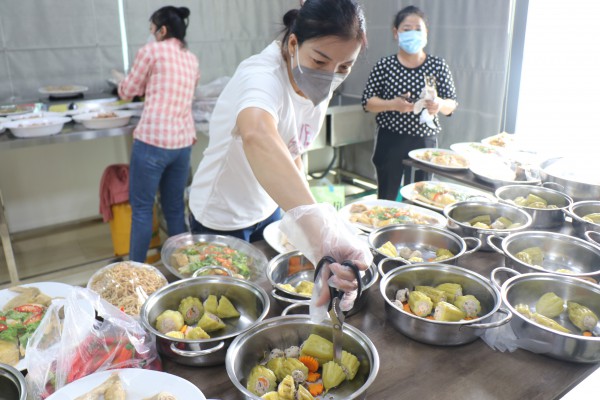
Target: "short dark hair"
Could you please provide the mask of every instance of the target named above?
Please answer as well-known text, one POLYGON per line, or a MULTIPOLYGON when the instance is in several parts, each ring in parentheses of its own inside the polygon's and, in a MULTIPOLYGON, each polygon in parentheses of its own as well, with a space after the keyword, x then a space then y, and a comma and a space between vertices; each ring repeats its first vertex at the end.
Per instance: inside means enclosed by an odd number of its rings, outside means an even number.
POLYGON ((349 40, 355 39, 365 45, 366 43, 366 25, 363 11, 359 4, 354 0, 306 0, 302 6, 298 9, 289 10, 283 17, 284 31, 282 42, 282 49, 286 49, 289 36, 293 33, 298 39, 299 46, 305 41, 311 39, 328 36, 337 36, 349 40))
POLYGON ((175 38, 181 41, 184 46, 186 45, 185 39, 187 26, 188 26, 190 11, 187 7, 182 7, 166 6, 159 9, 152 14, 150 20, 159 30, 163 25, 168 29, 165 38, 175 38))
POLYGON ((404 19, 410 15, 416 15, 420 17, 424 22, 427 27, 427 21, 425 13, 419 8, 415 6, 411 5, 404 8, 399 11, 396 15, 394 19, 394 23, 393 27, 398 28, 400 24, 404 21, 404 19))

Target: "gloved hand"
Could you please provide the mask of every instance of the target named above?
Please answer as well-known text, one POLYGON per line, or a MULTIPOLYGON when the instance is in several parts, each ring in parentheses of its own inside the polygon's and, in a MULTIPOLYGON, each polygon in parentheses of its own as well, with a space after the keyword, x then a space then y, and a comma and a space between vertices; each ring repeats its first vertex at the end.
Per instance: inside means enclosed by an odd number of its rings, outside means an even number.
POLYGON ((316 266, 321 258, 328 255, 338 261, 321 270, 320 277, 315 278, 315 286, 311 300, 311 317, 315 320, 320 321, 325 317, 330 298, 328 285, 346 292, 340 304, 343 311, 351 310, 356 298, 357 283, 351 269, 338 263, 348 260, 353 261, 361 271, 365 271, 372 262, 373 258, 367 243, 356 235, 354 229, 349 223, 339 216, 335 209, 330 204, 313 204, 297 207, 286 212, 280 224, 280 229, 287 237, 288 241, 300 251, 316 266))
POLYGON ((117 84, 118 85, 121 81, 125 79, 125 74, 121 72, 114 69, 111 70, 111 75, 114 80, 117 84))

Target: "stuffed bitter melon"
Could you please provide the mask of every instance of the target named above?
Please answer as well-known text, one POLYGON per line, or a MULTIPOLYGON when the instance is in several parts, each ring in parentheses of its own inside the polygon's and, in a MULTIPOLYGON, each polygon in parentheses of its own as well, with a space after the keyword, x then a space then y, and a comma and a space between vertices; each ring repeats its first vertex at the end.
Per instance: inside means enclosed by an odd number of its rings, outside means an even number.
POLYGON ((411 291, 409 295, 408 303, 411 311, 416 315, 421 317, 425 317, 431 314, 433 307, 433 303, 429 296, 419 291, 411 291))
POLYGON ((568 316, 571 322, 578 328, 582 331, 592 331, 598 323, 598 317, 593 311, 586 307, 575 302, 569 301, 567 303, 568 316))
POLYGON ((330 341, 320 336, 315 334, 311 334, 304 342, 301 348, 301 355, 306 355, 314 357, 320 364, 324 364, 324 363, 333 359, 333 343, 330 341))
POLYGON ((464 313, 466 317, 476 318, 478 315, 481 310, 481 306, 479 300, 475 296, 471 295, 466 295, 462 296, 458 296, 454 302, 454 305, 464 313))
POLYGON ((552 292, 547 292, 540 297, 536 303, 535 308, 536 312, 549 318, 553 318, 559 316, 564 310, 564 300, 552 292))
POLYGON ((459 321, 465 317, 465 313, 455 306, 451 304, 444 301, 441 301, 436 305, 433 317, 435 320, 440 321, 451 322, 455 322, 459 321))
POLYGON ((462 296, 463 294, 462 288, 460 284, 452 283, 443 283, 435 287, 438 290, 445 292, 447 299, 447 301, 453 303, 456 299, 458 296, 462 296))
POLYGON ((423 293, 429 297, 433 303, 434 308, 440 301, 447 301, 447 296, 445 292, 430 286, 415 286, 415 290, 419 292, 423 293))
POLYGON ((324 387, 326 392, 335 387, 341 384, 346 379, 346 375, 344 372, 342 367, 334 361, 328 361, 323 365, 322 370, 322 378, 324 387))

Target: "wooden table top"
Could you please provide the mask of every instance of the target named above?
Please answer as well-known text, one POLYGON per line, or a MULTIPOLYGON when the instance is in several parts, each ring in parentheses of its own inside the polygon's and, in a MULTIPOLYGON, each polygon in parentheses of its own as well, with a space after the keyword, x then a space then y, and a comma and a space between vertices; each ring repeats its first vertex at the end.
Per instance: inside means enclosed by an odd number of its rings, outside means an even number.
MULTIPOLYGON (((360 312, 347 318, 345 323, 353 325, 368 336, 377 348, 380 359, 380 368, 377 378, 367 392, 367 399, 441 399, 445 400, 456 399, 466 400, 509 399, 547 400, 559 398, 596 369, 600 364, 580 364, 561 361, 519 349, 514 352, 501 352, 491 349, 483 340, 479 339, 469 344, 453 347, 434 346, 417 342, 401 334, 387 321, 378 281, 367 293, 368 298, 365 306, 360 312)), ((163 358, 165 371, 186 379, 198 386, 207 398, 227 400, 235 400, 244 398, 230 381, 224 365, 212 367, 192 367, 181 365, 163 358)), ((460 258, 459 265, 488 277, 493 269, 504 265, 503 255, 496 253, 477 252, 460 258)), ((265 241, 252 243, 266 254, 269 259, 277 254, 265 241)), ((269 317, 279 316, 283 308, 272 298, 269 317)), ((257 282, 270 293, 271 287, 266 277, 257 282)), ((164 271, 169 280, 176 278, 164 271)))

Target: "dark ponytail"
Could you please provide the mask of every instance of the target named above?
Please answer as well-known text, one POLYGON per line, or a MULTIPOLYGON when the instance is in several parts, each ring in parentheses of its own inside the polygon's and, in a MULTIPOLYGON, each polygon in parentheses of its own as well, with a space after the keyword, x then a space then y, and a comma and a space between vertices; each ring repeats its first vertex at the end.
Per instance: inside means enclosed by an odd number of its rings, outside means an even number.
POLYGON ((354 39, 366 46, 366 25, 363 10, 355 0, 306 0, 301 8, 289 10, 283 17, 284 27, 283 31, 282 46, 284 57, 287 53, 287 44, 289 37, 293 32, 297 38, 300 46, 305 40, 328 36, 337 36, 346 40, 354 39))
POLYGON ((175 38, 181 41, 184 46, 186 46, 185 38, 186 34, 186 31, 189 21, 190 10, 186 7, 165 6, 154 12, 149 20, 157 27, 157 30, 164 26, 166 27, 167 31, 165 38, 175 38))

